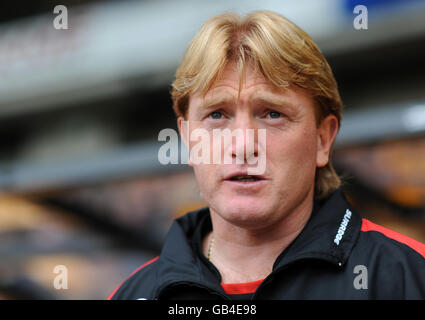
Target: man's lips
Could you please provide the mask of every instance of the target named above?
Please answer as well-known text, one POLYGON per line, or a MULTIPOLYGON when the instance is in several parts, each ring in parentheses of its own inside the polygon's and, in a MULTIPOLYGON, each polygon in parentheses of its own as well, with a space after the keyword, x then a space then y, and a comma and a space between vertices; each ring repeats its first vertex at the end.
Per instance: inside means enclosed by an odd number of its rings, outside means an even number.
POLYGON ((238 172, 234 172, 229 174, 225 176, 224 181, 238 182, 243 183, 251 183, 261 181, 266 179, 264 176, 260 175, 250 175, 245 171, 242 171, 238 172))
POLYGON ((248 175, 247 172, 235 172, 228 175, 222 180, 223 184, 231 188, 229 191, 234 192, 241 193, 239 192, 245 193, 247 192, 252 195, 255 194, 259 195, 263 187, 267 184, 268 180, 264 176, 260 175, 248 175))

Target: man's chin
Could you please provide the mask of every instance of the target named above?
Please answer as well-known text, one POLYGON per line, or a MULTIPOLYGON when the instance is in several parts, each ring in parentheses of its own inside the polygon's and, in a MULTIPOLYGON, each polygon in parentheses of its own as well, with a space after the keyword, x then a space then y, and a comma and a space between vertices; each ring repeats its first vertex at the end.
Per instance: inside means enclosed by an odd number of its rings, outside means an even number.
POLYGON ((243 228, 252 229, 256 229, 269 224, 271 220, 272 210, 270 210, 270 206, 266 204, 263 200, 251 201, 238 201, 235 199, 232 201, 230 201, 223 206, 218 214, 225 220, 233 225, 243 228))

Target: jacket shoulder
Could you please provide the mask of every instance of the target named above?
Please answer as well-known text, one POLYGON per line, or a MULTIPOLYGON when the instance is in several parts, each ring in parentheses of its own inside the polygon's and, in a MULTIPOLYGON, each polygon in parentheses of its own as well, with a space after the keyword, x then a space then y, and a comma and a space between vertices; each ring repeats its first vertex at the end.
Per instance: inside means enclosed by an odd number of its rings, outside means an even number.
POLYGON ((368 274, 369 283, 368 291, 370 298, 377 299, 425 299, 425 279, 423 275, 425 271, 425 245, 409 237, 397 232, 374 223, 366 219, 362 219, 362 223, 358 240, 356 245, 352 253, 353 261, 357 265, 361 265, 365 266, 368 274))
POLYGON ((415 253, 425 258, 425 244, 422 243, 414 239, 390 229, 374 223, 366 219, 362 219, 361 229, 361 234, 368 235, 369 241, 373 241, 377 243, 395 248, 399 248, 409 254, 415 255, 415 253))
POLYGON ((107 300, 127 300, 148 299, 152 299, 156 281, 156 275, 155 268, 156 270, 157 261, 159 257, 158 256, 145 263, 132 272, 108 297, 107 300))

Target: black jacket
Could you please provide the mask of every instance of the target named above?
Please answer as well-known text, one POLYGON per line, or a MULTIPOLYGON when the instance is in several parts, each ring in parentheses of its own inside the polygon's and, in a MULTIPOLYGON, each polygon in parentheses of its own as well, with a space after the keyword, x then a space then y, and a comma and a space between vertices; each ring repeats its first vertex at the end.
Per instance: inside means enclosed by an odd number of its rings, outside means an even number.
MULTIPOLYGON (((425 245, 405 236, 372 223, 356 214, 339 188, 329 199, 320 203, 315 201, 311 217, 302 231, 292 243, 282 252, 273 265, 273 272, 258 286, 252 299, 425 299, 425 245)), ((225 299, 224 291, 220 283, 220 273, 201 253, 201 239, 212 227, 208 208, 186 214, 174 222, 167 236, 160 256, 147 263, 138 269, 113 292, 108 299, 225 299)))

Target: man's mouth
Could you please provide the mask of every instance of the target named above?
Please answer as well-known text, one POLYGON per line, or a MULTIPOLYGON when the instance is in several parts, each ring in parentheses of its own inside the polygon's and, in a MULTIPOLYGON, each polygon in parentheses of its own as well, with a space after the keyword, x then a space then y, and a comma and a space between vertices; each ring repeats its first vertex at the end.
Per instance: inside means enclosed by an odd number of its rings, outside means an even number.
POLYGON ((238 175, 234 176, 227 180, 233 181, 244 182, 253 182, 257 181, 262 180, 261 178, 257 176, 247 175, 238 175))
POLYGON ((248 175, 246 171, 244 172, 234 172, 226 176, 224 180, 223 179, 224 184, 230 187, 231 192, 249 192, 259 194, 262 189, 266 184, 268 180, 266 177, 259 175, 248 175))
POLYGON ((228 175, 224 178, 224 181, 234 182, 245 183, 253 183, 263 181, 267 179, 263 176, 259 175, 252 175, 246 174, 248 173, 243 171, 241 172, 234 172, 228 175))

